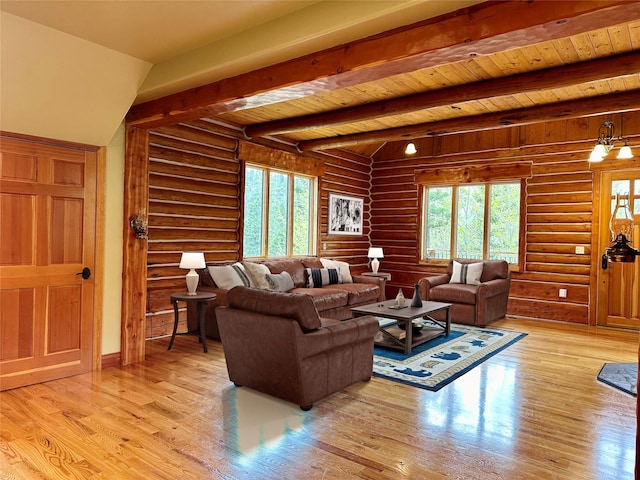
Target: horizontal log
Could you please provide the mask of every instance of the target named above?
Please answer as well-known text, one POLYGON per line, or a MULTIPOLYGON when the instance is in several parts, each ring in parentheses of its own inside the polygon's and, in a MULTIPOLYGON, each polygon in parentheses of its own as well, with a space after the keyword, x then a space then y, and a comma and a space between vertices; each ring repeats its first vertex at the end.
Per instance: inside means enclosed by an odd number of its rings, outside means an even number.
POLYGON ((192 167, 184 164, 176 164, 157 161, 150 159, 149 166, 151 174, 162 176, 172 177, 183 180, 190 177, 202 180, 207 180, 219 183, 223 183, 232 185, 236 185, 238 180, 238 173, 235 171, 222 171, 205 168, 192 167))
MULTIPOLYGON (((188 271, 184 269, 179 268, 179 262, 174 263, 176 264, 170 265, 152 265, 148 266, 147 273, 147 278, 151 280, 155 280, 160 279, 171 277, 177 277, 184 281, 184 277, 188 271)), ((149 289, 159 290, 156 284, 149 284, 149 289)), ((174 278, 173 279, 176 284, 180 282, 174 278)))
POLYGON ((174 190, 169 190, 161 188, 156 188, 152 186, 149 189, 149 199, 160 203, 164 202, 190 204, 213 207, 223 209, 232 209, 236 211, 239 209, 239 199, 236 197, 229 197, 206 193, 183 192, 174 190))
POLYGON ((555 212, 548 211, 543 214, 531 213, 527 213, 526 219, 528 224, 540 223, 544 224, 551 223, 590 224, 592 220, 592 216, 591 212, 587 213, 578 213, 566 212, 560 205, 555 212))
POLYGON ((237 230, 238 226, 238 219, 206 218, 193 218, 182 216, 173 216, 149 215, 149 225, 151 228, 156 227, 168 227, 188 229, 199 230, 237 230))
POLYGON ((212 241, 237 240, 237 233, 236 229, 223 230, 219 229, 206 230, 180 229, 171 229, 150 227, 148 232, 149 238, 149 242, 154 242, 171 240, 178 241, 191 241, 208 240, 212 241))
POLYGON ((529 196, 540 194, 569 193, 567 192, 591 192, 593 189, 593 182, 580 182, 576 181, 574 182, 570 182, 558 184, 559 183, 529 183, 527 186, 527 192, 529 196))
POLYGON ((569 274, 528 271, 520 271, 518 272, 512 272, 512 279, 517 280, 539 282, 545 282, 562 284, 589 285, 590 278, 586 276, 580 276, 569 274))
POLYGON ((527 233, 551 232, 558 233, 564 233, 591 232, 592 227, 592 223, 577 223, 573 224, 563 223, 542 223, 544 224, 527 222, 527 233))
POLYGON ((206 193, 214 195, 237 197, 239 193, 239 186, 237 185, 200 178, 197 177, 188 179, 161 175, 150 173, 149 178, 149 185, 156 188, 161 187, 167 189, 182 191, 190 191, 206 193))
MULTIPOLYGON (((555 243, 551 244, 545 243, 527 243, 526 248, 526 253, 555 254, 561 254, 570 255, 575 254, 575 247, 578 245, 568 244, 561 244, 555 243)), ((585 249, 585 254, 580 256, 584 256, 588 257, 591 253, 591 244, 580 245, 585 249)))
MULTIPOLYGON (((174 323, 174 313, 157 313, 149 312, 146 317, 146 327, 145 331, 147 336, 146 338, 156 338, 171 335, 174 323)), ((187 331, 186 313, 186 309, 179 311, 179 322, 178 333, 187 331)))
MULTIPOLYGON (((528 185, 541 184, 563 184, 569 182, 583 182, 587 184, 593 184, 593 173, 587 170, 585 164, 581 165, 584 170, 578 171, 566 171, 566 165, 562 165, 562 171, 552 173, 539 171, 538 167, 534 163, 532 170, 532 176, 528 181, 528 185)), ((564 188, 564 185, 558 185, 559 189, 564 188)))
POLYGON ((591 204, 592 200, 592 193, 559 193, 551 194, 527 195, 527 205, 544 204, 568 204, 577 203, 584 204, 586 203, 591 204))
POLYGON ((153 129, 152 132, 159 135, 178 138, 185 142, 190 141, 194 143, 199 143, 212 146, 221 149, 229 151, 236 151, 238 147, 238 141, 234 138, 225 137, 214 133, 191 127, 184 123, 182 124, 173 124, 153 129))
POLYGON ((151 200, 149 203, 149 211, 158 214, 170 214, 201 217, 220 218, 229 218, 227 219, 239 218, 239 211, 226 208, 219 208, 212 206, 205 205, 179 204, 155 200, 151 200))
POLYGON ((582 265, 590 265, 591 260, 590 255, 580 255, 572 254, 568 255, 543 253, 526 253, 525 258, 526 264, 533 263, 561 264, 582 265))
POLYGON ((586 213, 591 215, 592 211, 592 202, 586 202, 584 203, 575 203, 567 204, 569 203, 557 204, 553 203, 539 204, 533 204, 527 203, 526 208, 527 214, 546 213, 586 213))
POLYGON ((510 298, 508 303, 507 314, 512 316, 550 320, 584 324, 588 324, 589 318, 589 309, 587 305, 553 302, 543 302, 538 300, 510 298))
POLYGON ((197 152, 192 147, 191 151, 180 150, 178 144, 171 149, 171 145, 151 145, 149 148, 149 160, 163 160, 180 164, 211 168, 225 172, 238 172, 240 167, 239 163, 234 152, 228 152, 214 149, 205 145, 200 145, 197 152))
POLYGON ((580 265, 556 264, 537 263, 530 262, 526 266, 528 272, 543 272, 570 275, 580 275, 588 277, 590 274, 590 266, 588 265, 584 266, 580 265))
POLYGON ((526 233, 526 240, 527 244, 532 243, 549 243, 570 244, 574 245, 589 244, 591 243, 591 233, 570 233, 565 232, 561 233, 526 233))
POLYGON ((229 261, 236 260, 239 256, 239 248, 237 236, 235 236, 231 239, 218 239, 207 241, 162 242, 153 242, 153 240, 149 239, 149 252, 172 252, 195 251, 209 251, 228 252, 228 257, 229 261))
POLYGON ((374 211, 378 213, 389 213, 396 212, 408 209, 418 212, 419 210, 417 199, 406 199, 406 200, 398 198, 387 198, 384 200, 380 199, 371 201, 372 212, 374 211))

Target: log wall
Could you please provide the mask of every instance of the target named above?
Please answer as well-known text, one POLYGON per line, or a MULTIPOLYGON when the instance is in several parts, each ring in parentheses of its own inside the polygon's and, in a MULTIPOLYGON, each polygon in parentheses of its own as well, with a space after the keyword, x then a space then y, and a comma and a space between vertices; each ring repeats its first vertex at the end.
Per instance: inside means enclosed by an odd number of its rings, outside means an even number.
MULTIPOLYGON (((519 271, 514 271, 508 310, 509 315, 583 323, 588 323, 590 311, 590 283, 596 263, 591 256, 599 258, 600 253, 592 251, 593 212, 598 202, 593 172, 587 160, 599 127, 605 119, 601 117, 593 117, 496 130, 423 139, 415 142, 419 153, 414 157, 407 157, 402 150, 404 145, 388 144, 374 156, 372 191, 372 243, 384 247, 385 256, 382 270, 392 273, 392 281, 388 286, 386 295, 395 295, 399 287, 408 288, 422 276, 442 273, 445 265, 419 262, 419 191, 413 176, 425 166, 443 168, 486 165, 492 163, 531 162, 533 174, 526 181, 525 204, 522 209, 525 219, 521 245, 524 255, 519 271), (567 289, 567 298, 558 298, 559 288, 567 289), (575 246, 583 246, 585 254, 575 254, 575 246)), ((629 114, 624 117, 625 132, 640 133, 640 117, 629 114)), ((619 116, 613 116, 614 123, 621 124, 619 116)))
MULTIPOLYGON (((241 259, 241 160, 239 150, 242 135, 239 130, 203 121, 197 121, 149 131, 149 183, 146 339, 171 334, 174 315, 169 299, 171 293, 185 290, 185 271, 178 268, 182 251, 192 250, 203 251, 208 265, 230 263, 241 259)), ((346 154, 342 157, 325 155, 315 160, 323 165, 320 179, 319 211, 320 215, 319 242, 319 255, 348 261, 356 271, 366 269, 370 227, 370 199, 371 159, 346 154), (358 196, 365 199, 364 227, 363 236, 327 235, 328 211, 328 197, 330 192, 358 196)), ((294 153, 284 155, 276 150, 260 147, 251 152, 264 152, 264 163, 288 168, 287 161, 297 163, 310 161, 294 153)), ((180 304, 181 331, 185 328, 186 308, 180 304)), ((261 160, 253 155, 250 161, 255 162, 261 160)))

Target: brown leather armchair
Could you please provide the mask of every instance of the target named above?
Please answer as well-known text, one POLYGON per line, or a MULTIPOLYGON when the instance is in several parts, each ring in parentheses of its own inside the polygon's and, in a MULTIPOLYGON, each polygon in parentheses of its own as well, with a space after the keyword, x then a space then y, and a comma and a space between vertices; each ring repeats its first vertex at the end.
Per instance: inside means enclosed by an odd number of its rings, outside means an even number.
POLYGON ((342 321, 320 318, 311 296, 301 294, 269 291, 238 286, 230 290, 227 296, 228 306, 221 306, 216 309, 216 315, 230 380, 237 386, 245 386, 299 405, 304 410, 310 409, 314 403, 358 381, 367 381, 371 378, 373 367, 373 344, 379 325, 375 318, 368 316, 342 321))
POLYGON ((479 285, 459 283, 449 283, 453 272, 453 260, 450 261, 445 274, 422 278, 419 282, 421 295, 424 300, 443 302, 452 304, 450 311, 451 321, 455 323, 484 326, 493 321, 504 317, 507 311, 510 283, 510 273, 507 261, 489 260, 453 259, 462 264, 468 264, 480 262, 484 263, 479 285))

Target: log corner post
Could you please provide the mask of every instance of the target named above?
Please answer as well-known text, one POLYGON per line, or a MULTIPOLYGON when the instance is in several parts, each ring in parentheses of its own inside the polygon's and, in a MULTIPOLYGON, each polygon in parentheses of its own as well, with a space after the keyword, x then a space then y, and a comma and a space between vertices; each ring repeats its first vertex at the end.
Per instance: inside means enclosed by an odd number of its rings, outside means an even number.
POLYGON ((130 221, 135 218, 143 220, 145 229, 148 210, 148 202, 149 168, 148 164, 149 138, 148 130, 127 125, 125 143, 124 190, 123 260, 121 346, 121 365, 123 366, 144 361, 145 353, 145 346, 147 279, 147 241, 145 232, 136 232, 130 221))

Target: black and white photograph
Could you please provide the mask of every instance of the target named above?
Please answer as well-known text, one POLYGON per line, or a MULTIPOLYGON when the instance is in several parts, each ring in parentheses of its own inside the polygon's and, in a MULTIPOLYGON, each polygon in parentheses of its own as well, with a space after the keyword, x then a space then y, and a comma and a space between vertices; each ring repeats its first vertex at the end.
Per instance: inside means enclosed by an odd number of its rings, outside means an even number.
POLYGON ((329 223, 328 234, 358 235, 362 235, 363 199, 361 198, 353 197, 335 194, 329 194, 329 223))

